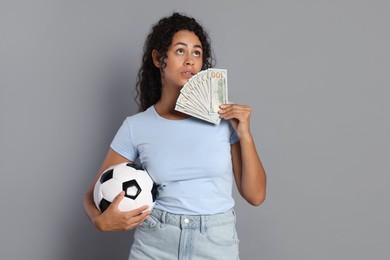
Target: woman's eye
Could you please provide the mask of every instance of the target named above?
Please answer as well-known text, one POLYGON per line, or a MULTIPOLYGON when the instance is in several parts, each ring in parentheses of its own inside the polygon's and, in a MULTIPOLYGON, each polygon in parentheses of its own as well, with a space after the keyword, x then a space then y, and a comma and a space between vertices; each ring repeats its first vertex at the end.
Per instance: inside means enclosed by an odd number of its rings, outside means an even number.
POLYGON ((194 54, 194 56, 198 57, 201 56, 201 52, 199 51, 195 51, 194 54))
POLYGON ((184 54, 184 50, 183 49, 179 49, 175 51, 177 52, 175 53, 180 54, 184 54))

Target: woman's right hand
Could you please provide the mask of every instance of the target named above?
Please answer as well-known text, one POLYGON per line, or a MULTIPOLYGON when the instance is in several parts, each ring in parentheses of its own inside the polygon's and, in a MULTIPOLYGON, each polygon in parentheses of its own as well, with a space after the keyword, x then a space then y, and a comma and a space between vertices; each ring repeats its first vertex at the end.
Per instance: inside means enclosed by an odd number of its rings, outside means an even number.
POLYGON ((135 228, 141 225, 144 220, 150 215, 150 210, 147 210, 148 206, 146 205, 130 211, 124 212, 120 211, 118 207, 120 202, 124 197, 126 193, 122 192, 118 195, 117 195, 108 208, 101 214, 97 216, 93 219, 93 222, 98 229, 103 232, 112 231, 127 231, 135 228))

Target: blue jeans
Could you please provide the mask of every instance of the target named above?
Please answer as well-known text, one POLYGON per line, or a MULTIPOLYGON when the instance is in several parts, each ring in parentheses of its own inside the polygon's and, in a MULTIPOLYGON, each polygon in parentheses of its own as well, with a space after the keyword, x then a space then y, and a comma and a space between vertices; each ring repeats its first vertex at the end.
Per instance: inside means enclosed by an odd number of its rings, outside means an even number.
POLYGON ((145 260, 149 259, 158 260, 198 260, 202 259, 213 260, 239 260, 238 240, 235 225, 236 220, 235 213, 233 209, 221 214, 199 216, 185 215, 178 215, 165 212, 158 209, 153 209, 151 215, 136 230, 134 236, 134 241, 130 253, 129 260, 145 260))

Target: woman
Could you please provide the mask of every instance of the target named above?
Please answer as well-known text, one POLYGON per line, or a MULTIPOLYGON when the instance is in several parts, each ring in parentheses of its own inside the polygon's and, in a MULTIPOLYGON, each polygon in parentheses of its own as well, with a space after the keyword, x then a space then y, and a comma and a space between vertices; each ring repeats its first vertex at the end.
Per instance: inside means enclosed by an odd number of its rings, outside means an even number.
POLYGON ((234 179, 240 194, 252 205, 259 205, 264 201, 266 192, 266 175, 256 150, 250 127, 251 107, 235 104, 225 104, 220 106, 221 124, 213 125, 174 110, 176 101, 184 84, 196 73, 212 66, 212 59, 210 43, 207 34, 195 19, 174 12, 172 16, 164 18, 154 25, 145 42, 142 65, 138 74, 137 87, 140 113, 129 117, 124 121, 111 144, 105 159, 86 195, 84 204, 87 215, 100 231, 130 230, 137 227, 129 259, 238 259, 238 240, 235 227, 234 201, 232 197, 232 184, 234 179), (120 212, 117 207, 124 194, 119 194, 107 210, 101 213, 95 207, 92 194, 95 183, 104 169, 119 163, 135 161, 137 157, 159 187, 159 196, 152 211, 148 211, 146 206, 127 212, 120 212))

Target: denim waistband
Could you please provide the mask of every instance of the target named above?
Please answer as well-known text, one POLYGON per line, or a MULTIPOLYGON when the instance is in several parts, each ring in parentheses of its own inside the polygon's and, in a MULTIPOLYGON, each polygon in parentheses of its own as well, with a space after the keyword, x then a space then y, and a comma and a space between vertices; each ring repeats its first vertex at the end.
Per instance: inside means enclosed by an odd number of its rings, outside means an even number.
POLYGON ((231 209, 223 213, 216 214, 210 215, 182 215, 169 213, 155 208, 152 211, 151 215, 155 218, 162 224, 166 224, 176 226, 182 229, 199 229, 204 232, 207 228, 216 226, 223 225, 234 222, 235 224, 236 218, 234 209, 231 209))

